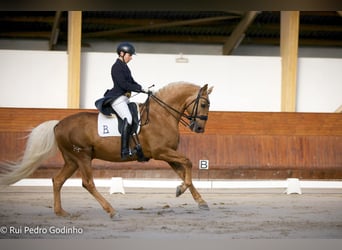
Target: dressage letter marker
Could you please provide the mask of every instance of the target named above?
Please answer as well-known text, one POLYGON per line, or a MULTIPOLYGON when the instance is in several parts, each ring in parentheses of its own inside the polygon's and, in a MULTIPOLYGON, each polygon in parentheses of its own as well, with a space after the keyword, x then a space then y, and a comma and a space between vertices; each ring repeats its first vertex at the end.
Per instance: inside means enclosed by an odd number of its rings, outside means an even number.
POLYGON ((109 134, 110 133, 107 125, 103 125, 103 134, 109 134))
POLYGON ((203 169, 208 170, 209 168, 209 160, 199 160, 199 169, 203 169))

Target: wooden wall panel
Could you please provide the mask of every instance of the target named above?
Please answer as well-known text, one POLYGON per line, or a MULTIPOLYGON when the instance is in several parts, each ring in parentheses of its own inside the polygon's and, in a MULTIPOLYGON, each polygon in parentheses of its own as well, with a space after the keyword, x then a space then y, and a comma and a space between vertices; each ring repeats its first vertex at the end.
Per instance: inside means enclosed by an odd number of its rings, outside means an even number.
POLYGON ((281 168, 295 167, 300 168, 334 168, 342 167, 342 136, 246 136, 223 136, 219 135, 215 136, 204 136, 208 143, 207 146, 198 147, 196 151, 188 149, 187 145, 200 145, 202 139, 188 138, 184 135, 181 142, 179 150, 185 153, 196 162, 201 159, 210 159, 210 165, 217 168, 234 167, 248 167, 252 166, 260 168, 276 167, 281 168))
MULTIPOLYGON (((276 112, 210 112, 206 129, 206 134, 221 134, 244 135, 338 135, 342 135, 342 126, 341 115, 338 113, 306 113, 276 112)), ((185 133, 189 133, 187 129, 182 128, 185 133)))
MULTIPOLYGON (((210 112, 205 134, 196 134, 180 126, 181 136, 179 150, 193 161, 193 177, 199 179, 282 179, 291 177, 311 179, 342 179, 342 114, 336 113, 326 114, 310 113, 216 112, 210 112), (198 170, 198 160, 209 160, 209 170, 198 170)), ((0 161, 10 160, 15 161, 21 154, 25 146, 26 138, 30 129, 47 120, 62 118, 81 111, 77 109, 22 109, 0 108, 0 144, 0 161)), ((179 178, 166 163, 152 160, 146 163, 129 162, 125 163, 112 163, 99 160, 93 160, 94 177, 107 178, 114 176, 120 176, 126 178, 179 178)), ((41 166, 32 177, 52 177, 64 163, 60 153, 41 166)), ((84 111, 97 112, 94 110, 86 110, 84 111)))

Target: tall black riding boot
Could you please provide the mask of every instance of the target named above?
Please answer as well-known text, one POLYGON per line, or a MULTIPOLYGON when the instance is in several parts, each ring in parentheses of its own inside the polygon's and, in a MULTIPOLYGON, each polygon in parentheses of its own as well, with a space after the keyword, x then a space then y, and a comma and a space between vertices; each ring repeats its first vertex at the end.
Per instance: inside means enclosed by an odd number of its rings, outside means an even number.
POLYGON ((131 125, 129 125, 126 118, 125 118, 123 122, 123 125, 121 137, 121 157, 122 159, 126 159, 127 157, 131 156, 131 151, 129 147, 129 142, 131 131, 131 125))

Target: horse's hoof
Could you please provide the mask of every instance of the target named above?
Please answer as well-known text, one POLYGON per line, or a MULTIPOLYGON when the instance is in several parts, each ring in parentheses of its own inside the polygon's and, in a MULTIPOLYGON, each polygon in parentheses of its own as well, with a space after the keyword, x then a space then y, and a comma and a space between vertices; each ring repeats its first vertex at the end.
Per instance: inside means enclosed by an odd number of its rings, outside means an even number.
POLYGON ((182 186, 178 186, 176 190, 176 197, 178 197, 183 193, 181 187, 182 186))
POLYGON ((119 220, 121 217, 119 213, 118 212, 114 212, 110 214, 110 218, 113 220, 119 220))
POLYGON ((114 216, 117 214, 114 210, 110 212, 109 213, 110 218, 116 217, 114 216))
POLYGON ((57 211, 54 213, 58 216, 62 217, 66 217, 70 216, 70 214, 64 210, 62 209, 61 211, 57 211))
POLYGON ((199 209, 204 210, 208 210, 206 211, 210 210, 208 205, 206 203, 203 203, 198 205, 199 207, 199 209))

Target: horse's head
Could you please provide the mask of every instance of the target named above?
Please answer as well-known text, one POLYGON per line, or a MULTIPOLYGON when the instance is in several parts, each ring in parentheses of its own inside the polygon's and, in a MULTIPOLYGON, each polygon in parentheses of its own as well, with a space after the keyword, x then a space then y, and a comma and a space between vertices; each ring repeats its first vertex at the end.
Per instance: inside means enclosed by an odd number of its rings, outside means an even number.
POLYGON ((196 96, 192 96, 191 99, 189 97, 189 102, 186 106, 186 111, 191 115, 188 115, 188 119, 190 120, 190 124, 189 126, 192 131, 198 133, 202 133, 206 130, 205 129, 206 122, 208 118, 209 106, 210 106, 209 95, 212 91, 213 87, 208 88, 208 84, 205 84, 199 91, 196 96))

